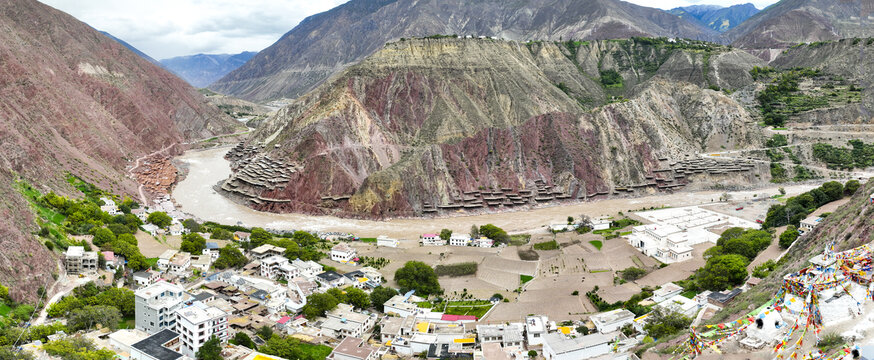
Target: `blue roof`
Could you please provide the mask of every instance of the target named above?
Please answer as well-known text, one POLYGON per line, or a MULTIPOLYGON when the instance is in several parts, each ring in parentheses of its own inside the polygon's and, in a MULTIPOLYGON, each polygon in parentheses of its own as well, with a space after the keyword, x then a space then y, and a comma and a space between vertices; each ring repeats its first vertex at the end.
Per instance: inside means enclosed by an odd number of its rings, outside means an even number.
POLYGON ((219 249, 219 247, 217 243, 215 242, 206 242, 205 245, 206 248, 209 249, 219 249))
POLYGON ((414 294, 415 290, 411 290, 405 294, 404 297, 404 302, 408 301, 413 294, 414 294))

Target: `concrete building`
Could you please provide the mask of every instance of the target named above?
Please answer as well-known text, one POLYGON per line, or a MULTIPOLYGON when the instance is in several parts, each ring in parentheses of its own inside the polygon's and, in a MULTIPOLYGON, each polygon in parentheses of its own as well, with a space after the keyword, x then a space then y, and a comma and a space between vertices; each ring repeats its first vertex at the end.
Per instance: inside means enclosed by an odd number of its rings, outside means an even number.
POLYGON ((125 266, 125 260, 123 256, 117 255, 112 251, 103 251, 101 254, 103 255, 105 262, 105 269, 108 271, 114 271, 119 268, 123 269, 125 266))
POLYGON ((466 246, 470 245, 471 241, 471 238, 469 234, 454 233, 450 236, 449 243, 452 246, 466 246))
POLYGON ((700 307, 698 302, 678 294, 660 303, 656 304, 656 306, 676 312, 677 312, 694 319, 700 307))
POLYGON ((595 327, 598 331, 603 334, 618 331, 626 324, 632 324, 635 318, 635 314, 625 309, 618 309, 593 315, 588 319, 595 325, 595 327))
POLYGON ((133 275, 134 282, 140 287, 145 287, 150 285, 156 282, 160 279, 160 274, 157 272, 149 270, 136 272, 133 275))
POLYGON ((191 257, 190 253, 184 252, 179 252, 170 260, 168 269, 171 273, 179 275, 185 274, 191 266, 191 257))
POLYGON ((554 333, 545 335, 543 345, 542 354, 545 359, 550 360, 577 360, 593 358, 610 353, 611 349, 609 343, 611 338, 600 333, 573 338, 559 333, 554 333))
POLYGON ((490 248, 494 246, 494 240, 484 237, 482 237, 478 239, 474 239, 471 244, 473 246, 483 248, 490 248))
POLYGON ((98 254, 92 251, 86 252, 82 246, 70 246, 64 253, 64 260, 65 268, 68 274, 76 274, 96 271, 98 267, 98 254))
POLYGON ((333 247, 330 254, 332 260, 343 263, 348 263, 353 261, 357 256, 357 252, 354 248, 349 245, 345 243, 341 242, 333 247))
POLYGON ((384 305, 384 313, 389 314, 395 314, 401 317, 405 317, 417 314, 420 310, 417 305, 409 301, 408 297, 403 295, 396 295, 389 299, 384 305))
POLYGON ((219 258, 220 254, 220 248, 216 242, 207 242, 206 241, 204 250, 202 251, 202 255, 208 255, 211 257, 213 262, 219 258))
POLYGON ((300 275, 300 270, 296 267, 284 256, 274 255, 261 260, 260 271, 261 276, 271 279, 275 279, 280 278, 285 280, 289 280, 300 275))
POLYGON ((181 308, 176 311, 176 332, 180 334, 181 344, 180 352, 185 355, 190 357, 194 357, 196 353, 204 343, 214 336, 222 343, 226 343, 229 337, 228 328, 228 314, 220 309, 210 306, 198 301, 187 307, 181 308))
POLYGON ((181 343, 179 334, 171 330, 163 330, 155 334, 134 344, 130 348, 130 360, 176 360, 184 357, 180 352, 181 343))
POLYGON ((178 252, 177 250, 168 249, 161 253, 158 258, 157 265, 160 270, 166 270, 170 267, 170 263, 173 258, 178 252))
POLYGON ((525 325, 527 346, 535 346, 543 344, 543 338, 548 332, 548 318, 545 316, 527 316, 525 325))
POLYGON ((658 289, 654 290, 651 299, 656 304, 660 303, 682 293, 683 288, 672 282, 664 284, 658 289))
POLYGON ((345 285, 349 279, 334 271, 327 271, 321 273, 316 276, 316 281, 322 286, 327 288, 338 287, 345 285))
POLYGON ((384 235, 380 235, 382 236, 377 237, 377 246, 388 247, 397 248, 399 245, 399 241, 396 239, 390 238, 384 235))
POLYGON ((446 245, 446 241, 441 239, 438 234, 423 234, 419 242, 424 246, 441 246, 446 245))
POLYGON ((299 269, 300 275, 301 276, 309 281, 313 281, 317 275, 323 272, 323 267, 322 265, 310 260, 308 261, 303 261, 299 259, 292 260, 292 265, 299 269))
POLYGON ((478 338, 480 343, 486 343, 495 342, 500 343, 504 347, 522 346, 524 340, 523 331, 523 326, 520 324, 512 324, 482 325, 477 325, 476 328, 478 338))
POLYGON ((196 269, 202 273, 208 272, 213 260, 210 255, 200 255, 196 256, 190 256, 190 266, 192 269, 196 269))
POLYGON ((801 234, 814 230, 821 222, 824 218, 817 216, 810 216, 800 222, 798 229, 801 234))
POLYGON ((181 307, 185 300, 185 290, 180 286, 162 281, 160 281, 140 289, 135 292, 135 318, 136 328, 147 332, 153 334, 166 329, 174 329, 176 325, 176 320, 175 311, 181 307))
POLYGON ((587 225, 594 231, 595 230, 605 230, 609 229, 611 224, 611 220, 599 218, 594 218, 589 221, 587 225))
POLYGON ((375 314, 368 315, 354 311, 351 305, 340 303, 337 307, 326 314, 326 319, 321 326, 323 335, 340 339, 347 337, 361 337, 375 325, 377 318, 375 314))
POLYGON ((376 351, 361 338, 351 337, 346 337, 331 353, 327 358, 329 360, 373 360, 377 358, 376 351))
POLYGON ((180 236, 184 234, 186 229, 179 223, 174 223, 169 226, 168 231, 169 229, 169 234, 173 236, 180 236))
POLYGON ((284 248, 268 244, 264 244, 251 250, 251 257, 257 260, 261 260, 268 257, 278 255, 284 255, 286 249, 284 248))

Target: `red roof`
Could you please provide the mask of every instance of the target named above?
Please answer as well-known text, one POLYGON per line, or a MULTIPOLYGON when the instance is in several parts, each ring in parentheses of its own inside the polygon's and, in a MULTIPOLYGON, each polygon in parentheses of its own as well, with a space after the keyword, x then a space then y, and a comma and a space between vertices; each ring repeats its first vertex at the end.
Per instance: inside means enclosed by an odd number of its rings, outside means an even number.
POLYGON ((288 316, 285 316, 278 320, 277 323, 281 324, 285 324, 292 318, 288 316))
POLYGON ((441 320, 446 321, 476 321, 477 317, 476 316, 468 315, 453 315, 446 314, 442 315, 441 320))

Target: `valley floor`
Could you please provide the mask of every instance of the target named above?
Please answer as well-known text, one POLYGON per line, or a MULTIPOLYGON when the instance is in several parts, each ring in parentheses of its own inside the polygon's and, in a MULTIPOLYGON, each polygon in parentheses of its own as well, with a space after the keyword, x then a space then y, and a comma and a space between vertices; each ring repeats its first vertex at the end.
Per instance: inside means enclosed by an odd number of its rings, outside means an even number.
MULTIPOLYGON (((279 230, 297 230, 347 232, 363 237, 373 237, 384 235, 401 239, 417 239, 421 234, 445 228, 455 231, 466 232, 473 225, 493 224, 504 229, 510 234, 545 232, 548 224, 565 222, 568 216, 577 217, 582 214, 594 217, 632 211, 652 207, 701 205, 718 203, 723 191, 683 192, 653 195, 636 198, 611 199, 594 202, 583 202, 532 209, 523 211, 469 215, 462 213, 453 217, 402 219, 395 219, 384 221, 347 219, 330 216, 317 216, 301 214, 277 214, 256 211, 233 201, 216 192, 212 186, 226 179, 230 173, 229 162, 222 157, 229 148, 217 148, 203 151, 189 151, 177 159, 188 165, 188 175, 174 188, 173 197, 182 210, 203 220, 229 224, 241 224, 251 227, 261 227, 279 230)), ((757 197, 778 195, 779 185, 768 186, 759 189, 728 192, 732 201, 752 200, 757 197)), ((816 188, 816 184, 785 186, 786 198, 816 188)))

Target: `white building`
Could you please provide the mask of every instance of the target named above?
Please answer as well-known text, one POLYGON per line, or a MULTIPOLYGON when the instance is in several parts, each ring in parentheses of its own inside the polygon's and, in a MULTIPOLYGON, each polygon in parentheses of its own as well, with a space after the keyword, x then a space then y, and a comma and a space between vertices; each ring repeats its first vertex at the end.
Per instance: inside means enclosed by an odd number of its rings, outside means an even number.
POLYGON ((605 335, 598 333, 574 338, 568 337, 559 333, 553 333, 545 335, 542 351, 543 357, 548 360, 579 360, 593 358, 610 353, 611 349, 609 343, 611 338, 605 335))
POLYGON ((617 309, 610 311, 593 315, 589 319, 595 326, 598 331, 603 334, 617 331, 621 329, 624 325, 633 323, 635 318, 635 314, 625 309, 617 309))
POLYGON ((136 328, 147 332, 153 334, 165 329, 174 329, 176 324, 175 311, 182 306, 185 299, 185 291, 181 286, 161 281, 160 281, 135 291, 135 318, 136 328))
POLYGON ((664 263, 672 263, 684 261, 691 259, 693 249, 691 246, 700 243, 700 238, 694 237, 690 237, 690 234, 672 225, 651 224, 633 227, 631 236, 629 236, 629 241, 631 245, 637 248, 646 255, 653 257, 664 263))
POLYGON ((194 357, 196 353, 204 343, 214 336, 222 343, 226 343, 229 337, 228 328, 228 314, 218 308, 206 305, 198 301, 191 305, 177 310, 176 313, 176 324, 175 331, 180 334, 181 344, 180 352, 185 355, 190 357, 194 357))
POLYGON ((608 219, 596 218, 590 220, 588 225, 593 231, 596 230, 605 230, 609 229, 612 222, 608 219))
POLYGON ((510 324, 482 325, 476 325, 477 336, 480 343, 486 343, 495 342, 500 343, 504 347, 509 347, 522 346, 524 339, 523 332, 523 328, 522 324, 512 323, 510 324))
POLYGON ((277 255, 283 255, 287 249, 269 244, 265 244, 251 250, 251 257, 258 260, 264 259, 264 258, 277 255))
POLYGON ((548 332, 548 318, 545 316, 527 316, 525 325, 527 345, 530 346, 534 346, 543 344, 544 337, 548 332))
POLYGON ((141 226, 143 230, 153 236, 157 236, 159 234, 160 228, 157 226, 153 224, 145 224, 141 226))
POLYGON ((481 237, 481 238, 473 240, 471 245, 476 247, 485 248, 490 248, 494 246, 494 240, 485 237, 481 237))
POLYGON ((306 279, 310 281, 314 280, 316 276, 324 271, 322 265, 310 260, 306 261, 303 261, 299 259, 292 260, 292 265, 296 267, 300 271, 300 275, 306 279))
POLYGON ((652 301, 657 304, 662 302, 682 293, 683 288, 672 282, 664 284, 657 289, 653 291, 653 295, 651 297, 652 301))
POLYGON ((202 252, 202 255, 207 255, 211 257, 213 262, 217 260, 220 255, 220 248, 216 242, 206 242, 205 247, 202 252))
POLYGON ((417 314, 420 310, 417 305, 409 301, 409 299, 403 295, 398 294, 389 299, 384 305, 384 313, 389 314, 395 314, 401 317, 405 317, 417 314))
POLYGON ((140 221, 145 222, 146 222, 148 214, 148 213, 145 209, 141 208, 136 208, 138 209, 131 209, 131 214, 135 215, 140 221))
POLYGON ((104 205, 100 206, 101 211, 105 212, 112 216, 120 215, 124 214, 118 208, 116 203, 111 199, 107 197, 102 197, 100 198, 104 203, 104 205))
POLYGON ((333 247, 331 250, 331 259, 338 262, 347 263, 352 262, 357 256, 356 250, 352 247, 345 243, 341 242, 333 247))
POLYGON ((133 275, 134 282, 141 287, 145 287, 150 285, 156 282, 160 279, 160 274, 155 271, 148 270, 144 271, 135 272, 133 275))
POLYGON ((169 226, 169 231, 170 235, 174 236, 178 236, 182 235, 185 231, 185 229, 182 225, 178 223, 174 223, 169 226))
POLYGON ((388 237, 384 235, 380 235, 382 236, 377 237, 377 246, 388 247, 396 248, 399 246, 399 242, 397 239, 393 239, 388 237))
POLYGON ((179 275, 185 274, 188 270, 191 265, 191 257, 190 253, 184 252, 179 252, 173 256, 169 263, 169 272, 179 275))
POLYGON ((441 246, 446 245, 446 241, 441 239, 438 234, 423 234, 419 242, 424 246, 441 246))
POLYGON ((275 255, 261 260, 260 271, 261 276, 271 279, 275 279, 280 278, 288 280, 300 275, 300 270, 295 266, 284 256, 275 255))
POLYGON ((178 252, 177 250, 168 249, 163 252, 159 255, 157 263, 158 268, 164 270, 169 269, 170 263, 173 258, 178 252))
POLYGON ((469 234, 458 234, 454 233, 450 236, 449 243, 452 246, 466 246, 470 245, 471 241, 471 238, 469 234))
POLYGON ((822 217, 814 216, 810 216, 800 222, 798 230, 802 234, 813 230, 820 224, 823 219, 822 217))
POLYGON ((354 311, 351 305, 340 303, 337 307, 326 314, 326 319, 321 326, 323 335, 340 339, 347 337, 361 337, 375 325, 377 317, 374 313, 368 315, 354 311))
POLYGON ((694 319, 700 307, 698 302, 680 295, 675 295, 670 298, 655 305, 655 306, 670 310, 694 319))

